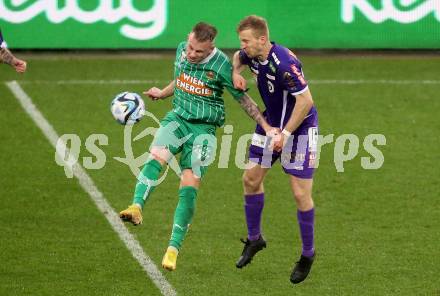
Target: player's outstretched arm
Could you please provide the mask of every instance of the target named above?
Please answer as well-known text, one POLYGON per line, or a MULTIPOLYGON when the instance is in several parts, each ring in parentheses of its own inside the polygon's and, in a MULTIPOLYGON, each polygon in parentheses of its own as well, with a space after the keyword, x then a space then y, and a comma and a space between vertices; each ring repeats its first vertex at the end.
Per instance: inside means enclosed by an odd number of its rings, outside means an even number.
POLYGON ((14 57, 12 54, 8 49, 4 48, 0 48, 0 62, 6 63, 7 64, 12 65, 12 64, 14 57))
POLYGON ((143 92, 143 94, 149 97, 153 100, 163 99, 169 97, 174 93, 175 82, 173 79, 167 86, 162 89, 156 88, 158 87, 153 87, 148 90, 143 92))
POLYGON ((18 59, 6 48, 0 48, 0 62, 3 62, 13 67, 17 72, 21 73, 25 72, 27 67, 27 63, 25 61, 18 59))
POLYGON ((247 86, 247 82, 245 78, 241 75, 241 72, 247 67, 241 63, 239 56, 239 51, 236 51, 233 57, 233 64, 232 62, 233 69, 232 78, 234 87, 241 90, 246 90, 247 86))
POLYGON ((13 61, 12 67, 13 66, 15 68, 16 72, 20 73, 24 73, 26 71, 27 67, 27 63, 23 60, 22 60, 15 58, 13 61))

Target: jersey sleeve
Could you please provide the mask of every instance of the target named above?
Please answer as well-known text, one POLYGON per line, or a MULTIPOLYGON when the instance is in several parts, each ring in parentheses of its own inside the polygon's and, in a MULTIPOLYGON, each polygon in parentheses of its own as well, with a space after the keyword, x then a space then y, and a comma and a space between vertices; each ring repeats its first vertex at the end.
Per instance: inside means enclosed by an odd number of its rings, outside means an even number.
POLYGON ((286 90, 293 95, 297 95, 302 93, 308 89, 308 84, 304 76, 301 63, 296 59, 293 58, 280 65, 279 71, 283 85, 286 90))
POLYGON ((227 60, 225 65, 222 68, 219 74, 221 79, 222 86, 226 88, 231 95, 232 95, 234 99, 238 101, 243 97, 244 93, 242 90, 237 90, 239 89, 234 88, 232 78, 232 66, 229 60, 227 60))

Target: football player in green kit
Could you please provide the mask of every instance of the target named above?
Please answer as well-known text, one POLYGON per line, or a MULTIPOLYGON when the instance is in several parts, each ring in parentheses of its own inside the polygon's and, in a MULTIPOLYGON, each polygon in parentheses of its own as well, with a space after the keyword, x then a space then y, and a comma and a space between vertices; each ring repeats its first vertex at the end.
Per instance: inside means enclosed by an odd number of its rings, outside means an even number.
POLYGON ((146 163, 139 176, 136 186, 132 205, 120 212, 120 217, 125 220, 137 225, 142 223, 142 211, 145 203, 155 188, 161 170, 174 155, 180 153, 181 182, 178 194, 179 200, 175 211, 171 237, 167 250, 163 258, 162 265, 167 270, 175 270, 177 257, 183 241, 194 214, 197 192, 201 179, 206 172, 207 166, 215 148, 215 136, 216 128, 223 125, 225 118, 225 109, 222 95, 225 87, 248 114, 270 134, 277 135, 280 131, 271 127, 266 121, 257 106, 247 94, 234 88, 232 80, 232 66, 227 56, 215 46, 214 42, 217 32, 216 27, 202 22, 195 25, 190 33, 186 42, 179 43, 174 64, 174 79, 165 87, 161 89, 154 87, 143 93, 154 100, 174 96, 173 103, 173 109, 165 115, 150 147, 150 158, 146 163))

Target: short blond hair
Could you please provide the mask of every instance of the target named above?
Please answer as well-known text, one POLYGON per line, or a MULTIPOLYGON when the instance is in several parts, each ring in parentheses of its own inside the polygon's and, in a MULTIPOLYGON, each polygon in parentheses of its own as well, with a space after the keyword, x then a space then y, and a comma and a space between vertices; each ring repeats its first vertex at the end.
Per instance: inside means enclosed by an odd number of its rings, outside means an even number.
POLYGON ((253 31, 253 35, 258 38, 258 37, 265 36, 269 39, 269 32, 267 22, 265 19, 256 15, 251 15, 241 20, 237 27, 237 33, 241 32, 242 31, 250 29, 253 31))

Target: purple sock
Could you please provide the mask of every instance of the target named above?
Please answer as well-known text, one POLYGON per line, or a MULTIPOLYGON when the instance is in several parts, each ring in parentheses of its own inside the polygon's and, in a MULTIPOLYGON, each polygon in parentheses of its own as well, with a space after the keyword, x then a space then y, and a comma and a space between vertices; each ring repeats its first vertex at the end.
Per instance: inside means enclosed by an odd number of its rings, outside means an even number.
POLYGON ((302 256, 312 257, 314 254, 314 207, 313 209, 303 212, 298 210, 297 213, 298 220, 302 242, 302 256))
POLYGON ((248 240, 256 240, 260 237, 261 233, 261 229, 260 228, 262 212, 264 205, 264 192, 259 194, 245 195, 245 206, 244 204, 247 225, 248 231, 248 240))

